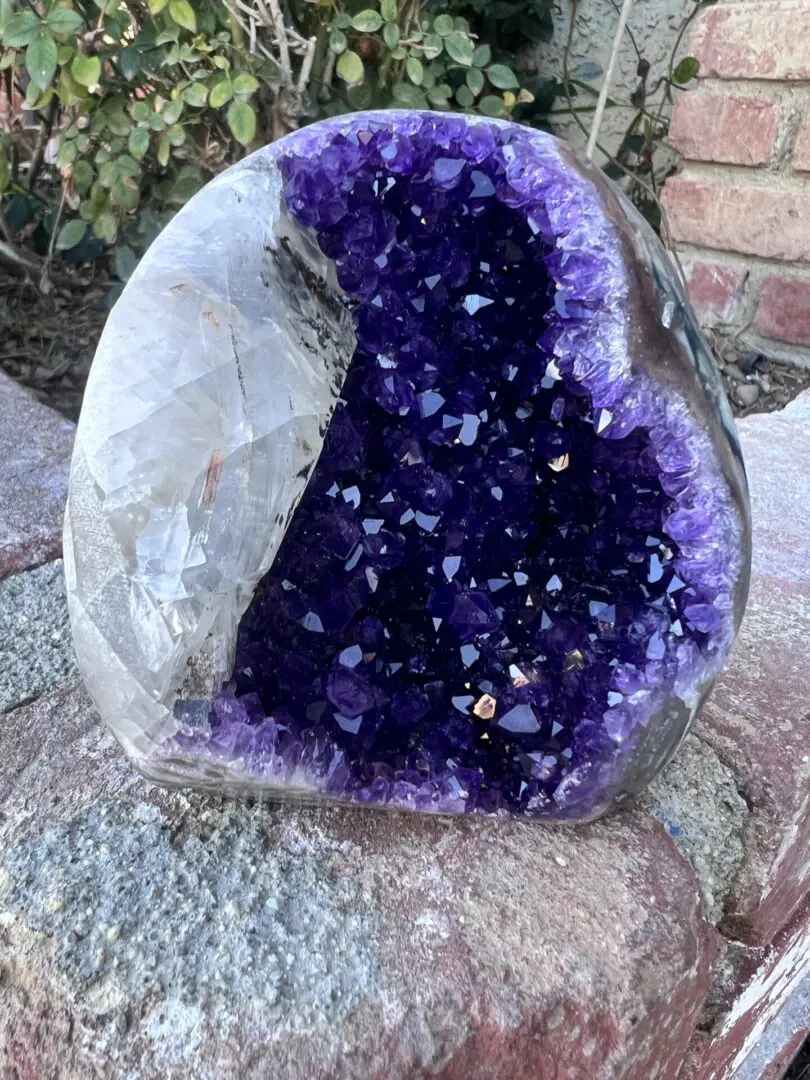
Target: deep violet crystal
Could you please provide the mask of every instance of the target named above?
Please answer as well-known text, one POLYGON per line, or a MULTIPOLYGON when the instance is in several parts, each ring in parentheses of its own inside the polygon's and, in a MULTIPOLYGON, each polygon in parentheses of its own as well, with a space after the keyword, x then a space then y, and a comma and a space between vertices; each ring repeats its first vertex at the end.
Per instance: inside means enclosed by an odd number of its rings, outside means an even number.
POLYGON ((591 819, 645 784, 675 750, 728 654, 745 602, 750 544, 747 496, 739 449, 720 383, 667 254, 618 189, 552 137, 508 123, 452 115, 394 111, 336 118, 292 134, 229 170, 196 196, 154 244, 119 300, 100 346, 80 422, 66 530, 66 559, 74 634, 85 677, 102 713, 140 768, 158 780, 393 808, 565 819, 591 819))

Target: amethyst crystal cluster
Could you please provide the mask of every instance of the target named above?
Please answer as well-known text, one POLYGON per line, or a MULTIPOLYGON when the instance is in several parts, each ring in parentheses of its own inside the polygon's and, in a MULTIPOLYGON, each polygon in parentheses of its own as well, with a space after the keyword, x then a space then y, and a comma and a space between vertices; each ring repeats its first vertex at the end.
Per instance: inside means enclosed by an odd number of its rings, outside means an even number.
MULTIPOLYGON (((252 545, 272 553, 247 574, 227 627, 217 636, 210 618, 167 687, 163 717, 123 739, 145 770, 163 780, 262 788, 276 793, 425 811, 517 814, 537 818, 590 818, 645 784, 675 749, 723 662, 740 619, 747 585, 748 515, 744 476, 735 437, 711 364, 663 249, 615 188, 550 137, 513 125, 450 115, 392 112, 339 118, 293 134, 233 171, 267 183, 278 208, 263 257, 271 266, 265 284, 293 314, 283 347, 294 363, 290 380, 329 374, 312 444, 290 429, 286 440, 309 449, 294 489, 252 545)), ((152 509, 133 524, 145 555, 128 569, 129 606, 175 602, 210 553, 191 527, 174 582, 165 581, 177 525, 152 509)), ((230 456, 206 433, 200 483, 183 497, 194 508, 230 499, 225 541, 242 546, 238 464, 230 486, 223 477, 230 456)), ((229 423, 250 427, 250 386, 270 382, 273 398, 286 395, 271 327, 263 325, 264 339, 229 423)), ((264 478, 269 486, 295 467, 291 455, 264 478)), ((228 360, 242 385, 240 349, 228 360)), ((239 298, 239 263, 228 286, 239 298)))

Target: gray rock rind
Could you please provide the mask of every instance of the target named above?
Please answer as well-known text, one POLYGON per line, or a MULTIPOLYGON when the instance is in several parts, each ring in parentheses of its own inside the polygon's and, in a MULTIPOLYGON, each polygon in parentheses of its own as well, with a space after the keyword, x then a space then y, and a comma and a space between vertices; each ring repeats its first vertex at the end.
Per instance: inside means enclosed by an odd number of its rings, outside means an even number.
POLYGON ((660 825, 638 810, 584 828, 559 831, 506 823, 223 802, 154 788, 135 776, 95 717, 83 692, 71 689, 15 712, 0 771, 0 1075, 12 1077, 240 1077, 282 1080, 410 1080, 425 1076, 472 1080, 502 1075, 607 1080, 617 1076, 647 1080, 655 1063, 674 1077, 706 994, 714 940, 700 915, 696 880, 660 825))

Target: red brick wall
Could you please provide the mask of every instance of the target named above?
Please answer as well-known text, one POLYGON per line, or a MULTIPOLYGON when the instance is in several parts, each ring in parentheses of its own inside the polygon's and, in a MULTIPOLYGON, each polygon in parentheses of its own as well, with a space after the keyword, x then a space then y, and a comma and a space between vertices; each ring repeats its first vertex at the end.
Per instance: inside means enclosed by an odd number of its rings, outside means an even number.
POLYGON ((730 0, 706 9, 697 21, 689 50, 701 61, 698 88, 681 96, 674 111, 669 140, 684 158, 683 168, 664 188, 664 202, 673 236, 678 242, 696 309, 704 325, 735 333, 767 354, 810 365, 810 0, 730 0))

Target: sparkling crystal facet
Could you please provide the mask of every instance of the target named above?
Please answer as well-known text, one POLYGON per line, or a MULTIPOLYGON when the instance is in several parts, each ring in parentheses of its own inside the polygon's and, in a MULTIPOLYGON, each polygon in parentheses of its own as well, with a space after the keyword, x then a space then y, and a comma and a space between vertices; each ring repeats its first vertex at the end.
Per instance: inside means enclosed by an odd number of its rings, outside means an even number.
POLYGON ((142 769, 159 779, 439 812, 518 813, 533 817, 591 818, 646 782, 675 749, 728 652, 746 598, 749 533, 745 482, 733 428, 708 354, 659 242, 611 184, 550 137, 509 124, 450 115, 390 112, 343 117, 297 132, 231 169, 196 197, 152 246, 112 314, 91 375, 74 461, 66 541, 71 610, 80 661, 103 714, 142 769))

